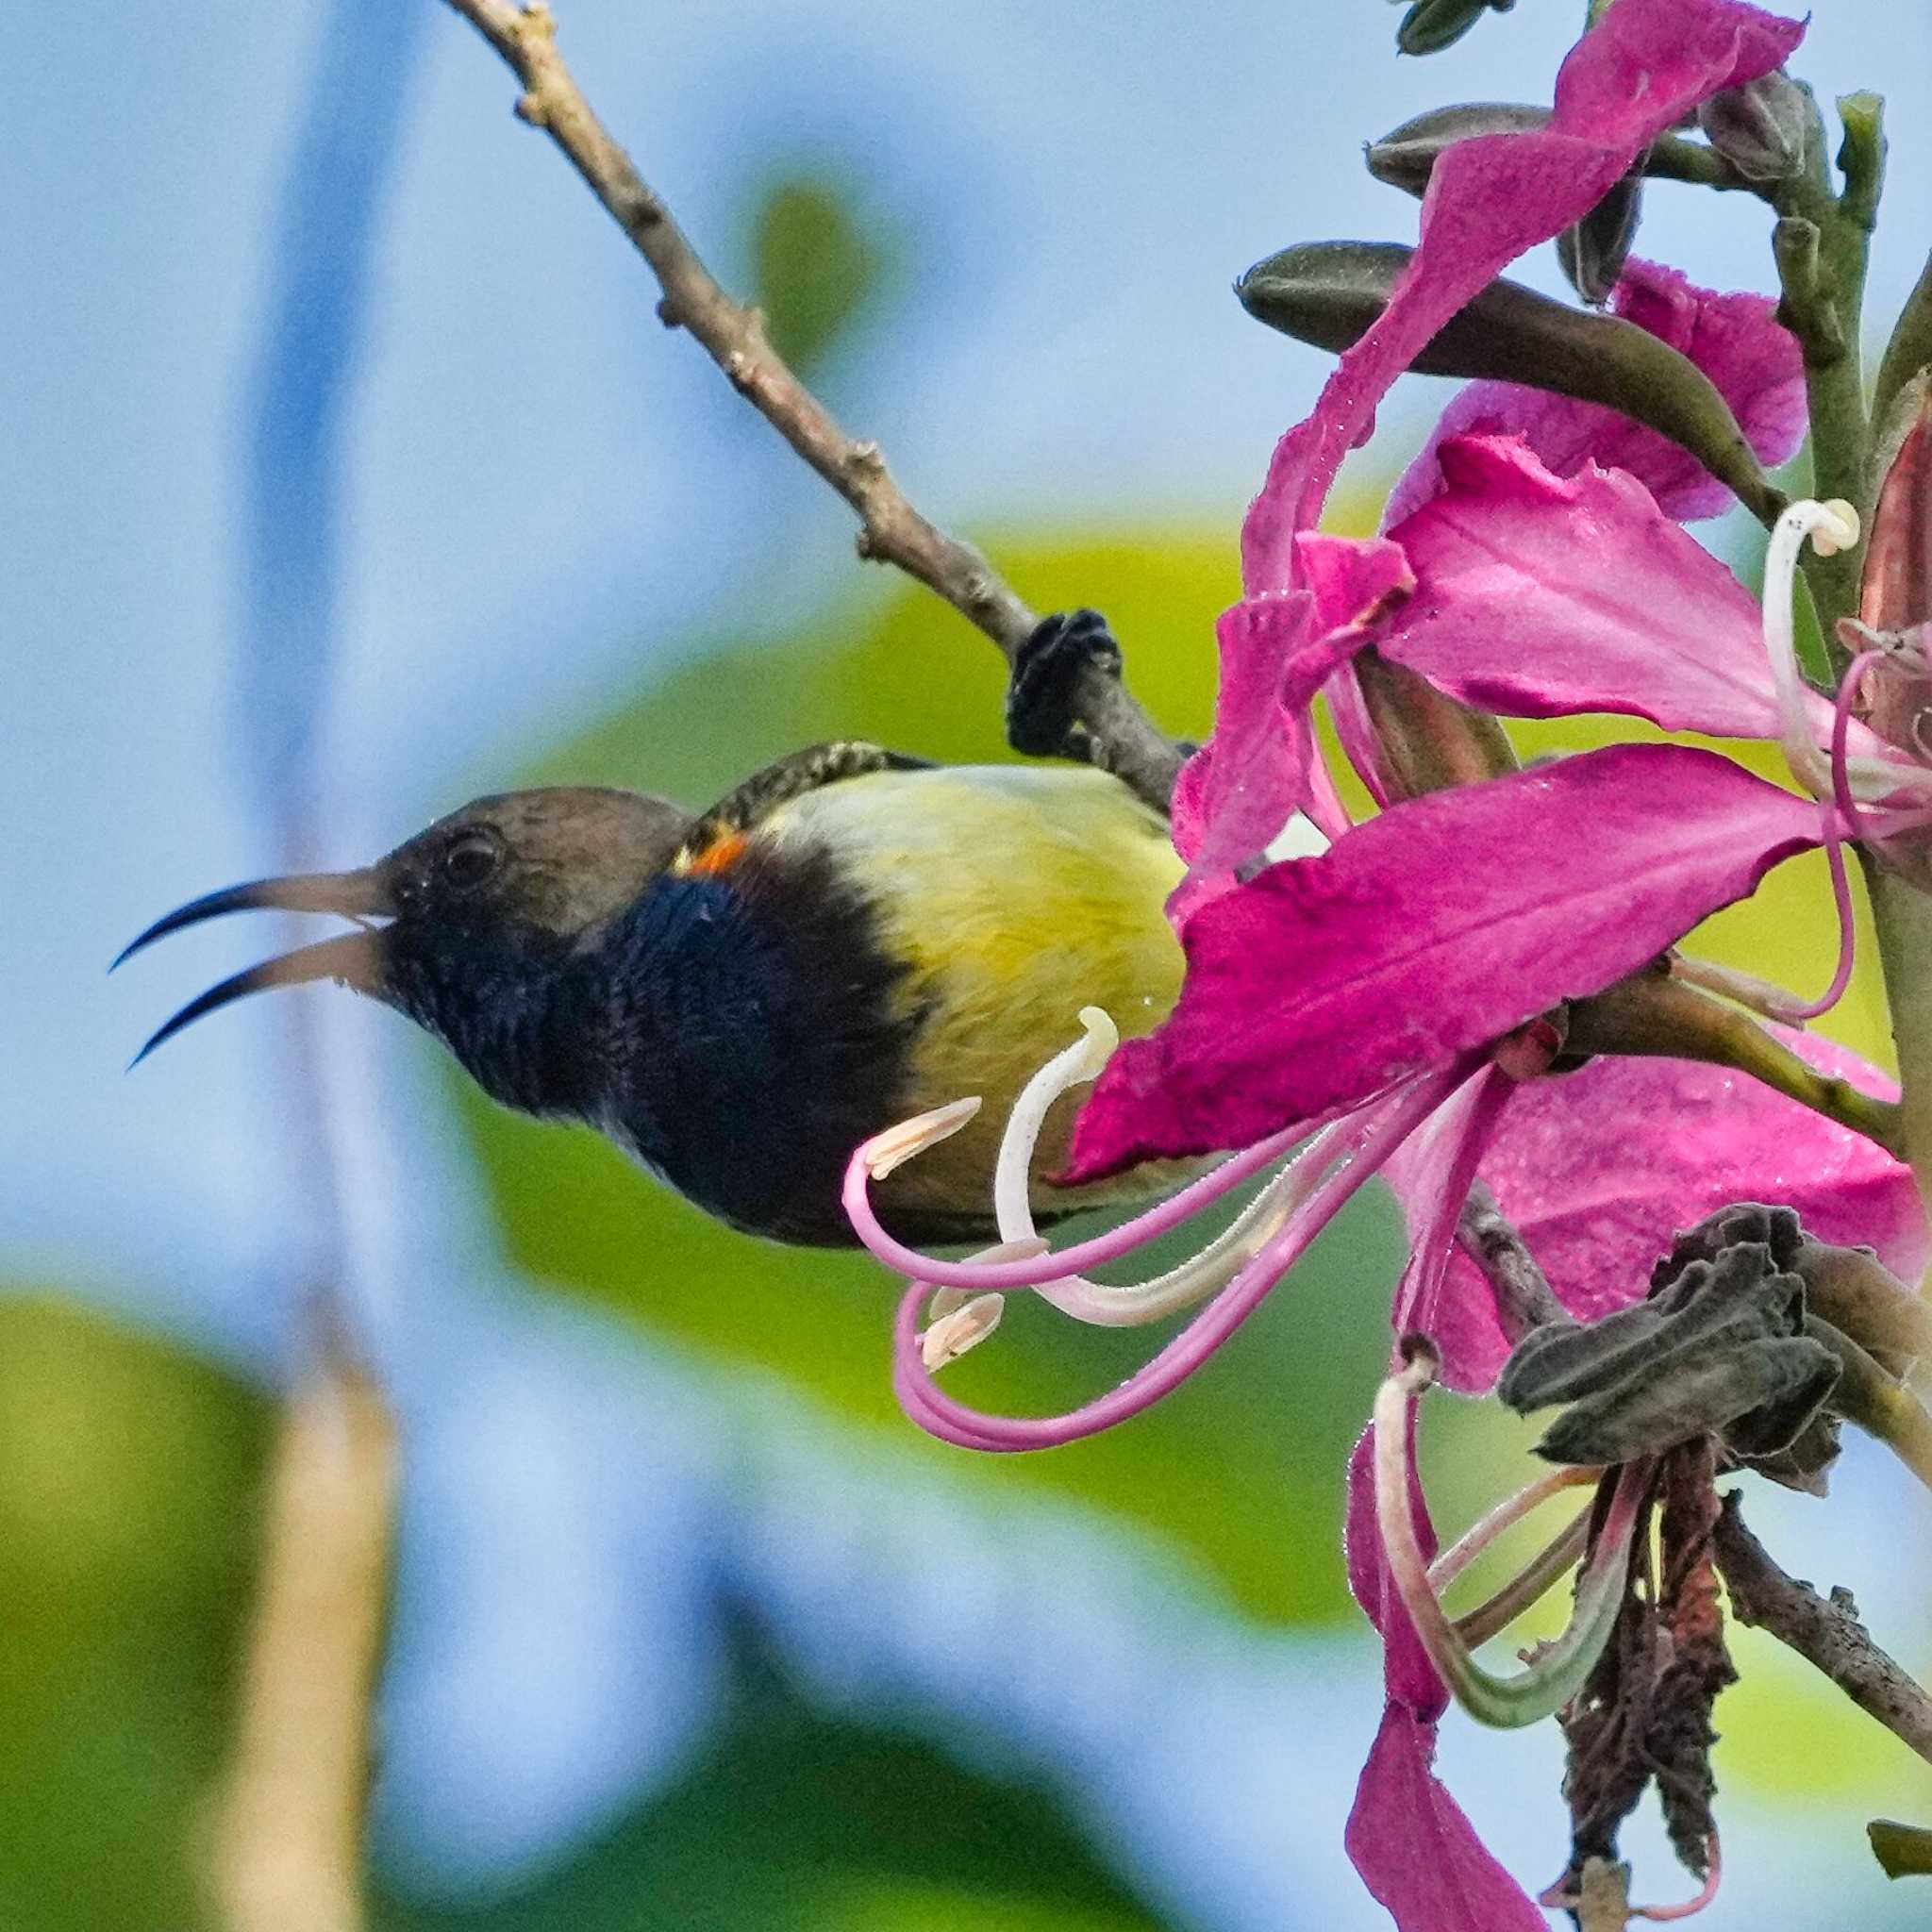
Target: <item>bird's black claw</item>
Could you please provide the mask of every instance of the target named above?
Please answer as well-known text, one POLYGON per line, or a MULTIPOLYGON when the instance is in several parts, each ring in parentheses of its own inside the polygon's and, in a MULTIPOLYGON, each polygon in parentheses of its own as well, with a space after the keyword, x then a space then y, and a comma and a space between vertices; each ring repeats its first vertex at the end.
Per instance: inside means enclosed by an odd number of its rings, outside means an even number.
POLYGON ((1031 756, 1091 758, 1092 740, 1077 714, 1077 692, 1083 677, 1090 668, 1117 680, 1123 670, 1123 654, 1103 615, 1088 608, 1046 617, 1024 642, 1014 657, 1006 707, 1007 741, 1015 751, 1031 756))

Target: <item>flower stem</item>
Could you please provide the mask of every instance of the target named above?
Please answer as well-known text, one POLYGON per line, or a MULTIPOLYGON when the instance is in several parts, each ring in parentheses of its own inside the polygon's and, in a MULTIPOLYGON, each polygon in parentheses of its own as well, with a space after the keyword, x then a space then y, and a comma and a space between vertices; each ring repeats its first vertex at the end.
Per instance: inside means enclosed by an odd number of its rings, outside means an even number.
MULTIPOLYGON (((1869 94, 1847 95, 1838 103, 1845 133, 1838 158, 1846 182, 1842 195, 1834 194, 1827 159, 1825 125, 1807 90, 1809 111, 1805 166, 1776 190, 1774 244, 1783 295, 1780 317, 1796 336, 1803 353, 1810 421, 1813 496, 1849 500, 1868 520, 1873 487, 1868 465, 1870 438, 1859 354, 1862 302, 1870 239, 1882 180, 1885 150, 1879 100, 1869 94)), ((1835 668, 1842 671, 1833 633, 1837 619, 1856 613, 1863 542, 1848 550, 1809 558, 1806 573, 1835 668)))
MULTIPOLYGON (((1690 1058, 1733 1068, 1904 1158, 1907 1131, 1898 1107, 1863 1092, 1844 1079, 1823 1074, 1739 1008, 1713 998, 1679 979, 1658 974, 1639 974, 1571 1006, 1567 1046, 1570 1051, 1690 1058)), ((1925 1041, 1927 1093, 1932 1093, 1932 1030, 1925 1041)), ((1925 959, 1932 964, 1932 902, 1928 902, 1925 959)), ((1932 1119, 1927 1119, 1925 1145, 1932 1152, 1932 1119)))
POLYGON ((1806 1334, 1828 1347, 1841 1363, 1842 1373, 1831 1399, 1834 1408, 1889 1446, 1898 1457, 1928 1489, 1932 1489, 1932 1418, 1907 1387, 1888 1373, 1865 1348, 1830 1324, 1813 1315, 1806 1317, 1806 1334))
POLYGON ((1932 1214, 1932 897, 1891 870, 1867 863, 1867 880, 1884 976, 1902 1092, 1899 1107, 1901 1157, 1911 1166, 1928 1212, 1932 1214))

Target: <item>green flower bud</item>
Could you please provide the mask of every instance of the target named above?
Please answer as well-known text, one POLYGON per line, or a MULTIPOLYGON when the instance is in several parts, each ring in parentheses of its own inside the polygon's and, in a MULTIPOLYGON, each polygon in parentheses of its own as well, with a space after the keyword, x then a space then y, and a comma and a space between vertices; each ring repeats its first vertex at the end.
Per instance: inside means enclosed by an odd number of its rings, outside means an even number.
POLYGON ((1457 42, 1486 10, 1507 11, 1515 0, 1414 0, 1397 29, 1398 52, 1419 57, 1441 51, 1457 42))
POLYGON ((1557 240, 1557 259, 1565 275, 1583 301, 1594 308, 1607 302, 1623 271, 1637 234, 1641 209, 1641 175, 1634 174, 1624 176, 1581 221, 1564 231, 1557 240))
MULTIPOLYGON (((1767 525, 1782 510, 1785 500, 1770 483, 1724 397, 1689 358, 1629 321, 1566 306, 1507 279, 1498 279, 1449 321, 1409 364, 1419 374, 1511 381, 1618 409, 1689 450, 1767 525)), ((1377 319, 1413 250, 1396 243, 1315 242, 1291 247, 1255 265, 1236 284, 1237 296, 1255 318, 1298 340, 1339 352, 1352 346, 1377 319)))
POLYGON ((1777 182, 1793 176, 1803 168, 1809 107, 1803 91, 1780 70, 1714 95, 1697 108, 1698 124, 1713 150, 1747 180, 1758 183, 1777 182))
POLYGON ((1475 136, 1533 131, 1548 124, 1550 109, 1524 105, 1499 103, 1467 103, 1431 110, 1399 125, 1365 148, 1365 161, 1373 177, 1418 197, 1425 192, 1436 159, 1448 146, 1475 136))

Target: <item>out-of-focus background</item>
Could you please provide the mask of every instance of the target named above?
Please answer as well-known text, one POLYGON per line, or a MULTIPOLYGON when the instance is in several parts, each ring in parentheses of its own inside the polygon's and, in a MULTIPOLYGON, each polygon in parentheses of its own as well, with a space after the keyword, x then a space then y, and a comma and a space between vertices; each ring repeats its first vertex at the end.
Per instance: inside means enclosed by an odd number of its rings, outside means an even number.
MULTIPOLYGON (((282 866, 292 824, 324 864, 358 864, 474 793, 545 777, 636 783, 700 806, 759 761, 821 735, 861 734, 936 757, 1000 756, 998 659, 946 609, 854 560, 846 515, 683 340, 658 327, 641 265, 550 147, 513 119, 508 72, 435 0, 41 10, 10 91, 0 484, 5 958, 0 1067, 0 1924, 12 1932, 175 1932, 206 1923, 198 1864, 233 1713, 272 1413, 315 1274, 341 1274, 402 1419, 406 1488, 374 1793, 373 1915, 383 1927, 1272 1932, 1384 1924, 1345 1866, 1340 1828, 1379 1707, 1378 1657, 1347 1602, 1339 1552, 1341 1470, 1381 1363, 1398 1234, 1386 1203, 1364 1204, 1208 1374, 1134 1426, 1045 1457, 978 1460, 920 1438, 893 1408, 885 1375, 890 1283, 867 1262, 762 1247, 714 1229, 591 1139, 493 1112, 403 1022, 326 989, 247 1004, 122 1075, 153 1024, 272 939, 227 921, 101 976, 130 933, 188 895, 282 866), (291 1002, 313 1002, 325 1049, 307 1072, 289 1051, 291 1002), (345 1174, 346 1253, 319 1199, 325 1155, 345 1174)), ((1039 608, 1099 604, 1127 641, 1132 682, 1172 729, 1205 727, 1212 616, 1234 593, 1234 526, 1277 432, 1307 408, 1323 363, 1245 319, 1228 282, 1291 239, 1411 234, 1414 207, 1361 171, 1361 142, 1445 98, 1544 99, 1576 8, 1525 8, 1428 63, 1393 58, 1393 12, 1368 0, 941 7, 784 0, 660 8, 571 0, 562 44, 591 96, 731 286, 767 305, 780 343, 932 514, 974 532, 1039 608)), ((1924 1767, 1752 1636, 1721 1711, 1726 1888, 1715 1923, 1752 1927, 1919 1924, 1926 1901, 1877 1875, 1861 1820, 1932 1815, 1924 1767)), ((1828 1502, 1755 1500, 1760 1530, 1801 1574, 1852 1584, 1875 1632, 1912 1663, 1932 1663, 1922 1502, 1880 1457, 1852 1450, 1828 1502)), ((1873 313, 1896 308, 1932 227, 1932 20, 1882 0, 1822 0, 1798 68, 1824 92, 1884 89, 1895 142, 1873 313)), ((1491 1738, 1451 1717, 1443 1769, 1511 1870, 1541 1885, 1562 1858, 1555 1732, 1491 1738)), ((956 1375, 975 1401, 1059 1406, 1119 1376, 1151 1338, 1070 1332, 1024 1309, 956 1375)), ((1640 246, 1719 287, 1769 283, 1762 209, 1657 187, 1640 246)), ((1810 986, 1830 969, 1819 876, 1796 867, 1711 943, 1810 986)), ((1451 1525, 1521 1477, 1523 1433, 1471 1407, 1436 1430, 1431 1483, 1451 1525)), ((1343 509, 1364 519, 1443 392, 1405 384, 1343 509)), ((1648 1822, 1632 1833, 1646 1897, 1678 1886, 1648 1822)), ((1869 996, 1831 1024, 1880 1054, 1869 996)), ((1748 530, 1710 538, 1749 570, 1748 530)))

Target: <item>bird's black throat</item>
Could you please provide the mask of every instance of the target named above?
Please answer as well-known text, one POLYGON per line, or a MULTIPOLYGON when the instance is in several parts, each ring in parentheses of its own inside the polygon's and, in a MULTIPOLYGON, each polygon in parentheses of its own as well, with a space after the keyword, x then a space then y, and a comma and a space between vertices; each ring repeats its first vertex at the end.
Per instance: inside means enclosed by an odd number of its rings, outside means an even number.
POLYGON ((749 854, 726 878, 660 874, 588 944, 554 938, 439 932, 395 949, 384 994, 441 1039, 491 1097, 532 1115, 580 1119, 611 1135, 697 1206, 743 1229, 796 1242, 844 1244, 853 1240, 839 1205, 840 1176, 854 1145, 908 1110, 909 1050, 922 1018, 903 999, 904 967, 887 956, 869 905, 825 857, 808 849, 749 854))

